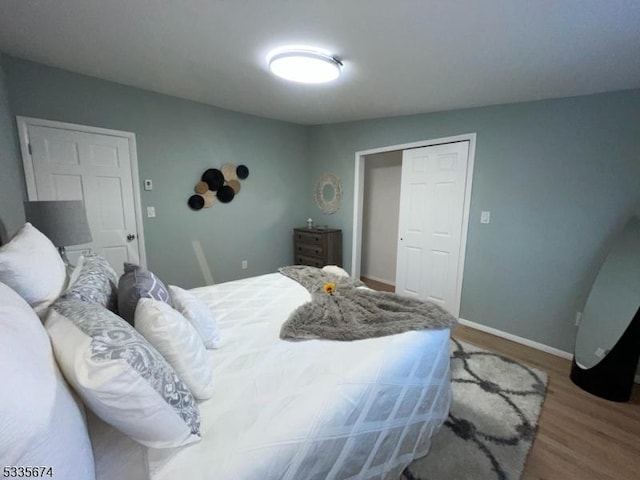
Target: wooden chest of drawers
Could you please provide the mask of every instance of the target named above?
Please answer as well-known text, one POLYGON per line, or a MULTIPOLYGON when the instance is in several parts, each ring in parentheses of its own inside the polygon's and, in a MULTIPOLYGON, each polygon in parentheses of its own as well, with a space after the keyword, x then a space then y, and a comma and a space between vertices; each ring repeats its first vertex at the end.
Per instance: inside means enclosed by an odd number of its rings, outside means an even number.
POLYGON ((337 265, 342 267, 342 231, 338 229, 323 229, 295 228, 293 234, 294 256, 294 263, 297 265, 306 265, 318 267, 322 267, 326 265, 337 265))

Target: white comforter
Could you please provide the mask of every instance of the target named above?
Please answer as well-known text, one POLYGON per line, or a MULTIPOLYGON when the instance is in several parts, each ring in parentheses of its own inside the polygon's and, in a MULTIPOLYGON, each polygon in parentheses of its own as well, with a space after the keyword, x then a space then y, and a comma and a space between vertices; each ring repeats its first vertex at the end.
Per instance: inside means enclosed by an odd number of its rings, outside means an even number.
POLYGON ((446 417, 451 401, 449 374, 448 330, 415 331, 392 336, 349 342, 319 340, 290 343, 279 339, 280 326, 294 308, 309 300, 309 293, 296 282, 279 274, 271 274, 193 290, 216 312, 221 327, 222 347, 209 353, 214 366, 216 395, 200 405, 202 420, 202 442, 179 449, 165 450, 150 449, 145 453, 150 480, 254 480, 397 479, 406 465, 414 459, 427 453, 432 434, 437 431, 446 417))

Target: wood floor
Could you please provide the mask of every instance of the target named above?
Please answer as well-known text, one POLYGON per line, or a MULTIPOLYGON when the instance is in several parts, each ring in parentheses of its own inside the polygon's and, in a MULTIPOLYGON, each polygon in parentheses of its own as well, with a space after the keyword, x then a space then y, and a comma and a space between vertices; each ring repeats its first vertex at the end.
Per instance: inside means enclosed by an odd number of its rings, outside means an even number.
POLYGON ((374 290, 391 292, 395 292, 395 286, 384 283, 376 280, 370 279, 366 277, 361 277, 362 282, 366 284, 370 288, 374 290))
MULTIPOLYGON (((539 421, 537 434, 525 466, 522 480, 640 480, 640 386, 635 385, 633 397, 630 403, 618 403, 600 399, 576 387, 569 379, 570 361, 517 343, 463 326, 457 326, 451 334, 458 339, 507 356, 546 371, 549 376, 548 390, 539 421)), ((393 287, 387 286, 376 289, 393 291, 393 287)), ((370 283, 362 279, 372 288, 381 287, 370 283)))
POLYGON ((525 466, 522 480, 554 480, 558 479, 595 480, 636 480, 640 478, 640 387, 636 385, 631 403, 618 403, 600 399, 576 387, 569 378, 570 361, 482 332, 463 326, 457 326, 452 335, 459 339, 501 354, 539 368, 547 372, 549 376, 548 390, 539 421, 538 431, 525 466))

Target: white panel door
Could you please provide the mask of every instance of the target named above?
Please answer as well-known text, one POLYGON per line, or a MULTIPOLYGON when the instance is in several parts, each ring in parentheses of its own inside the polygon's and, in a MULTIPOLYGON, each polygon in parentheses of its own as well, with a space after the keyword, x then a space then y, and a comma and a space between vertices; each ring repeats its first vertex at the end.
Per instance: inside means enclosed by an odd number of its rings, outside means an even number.
POLYGON ((89 248, 105 256, 116 271, 122 273, 124 262, 141 263, 140 247, 134 197, 134 190, 129 139, 121 136, 87 132, 27 123, 27 133, 31 154, 25 160, 25 171, 29 188, 29 200, 84 200, 93 240, 90 244, 66 247, 70 262, 74 264, 78 256, 89 248))
POLYGON ((454 315, 458 316, 458 276, 463 225, 469 146, 469 141, 458 142, 413 149, 403 151, 400 203, 396 285, 396 293, 413 298, 432 301, 447 309, 454 315))

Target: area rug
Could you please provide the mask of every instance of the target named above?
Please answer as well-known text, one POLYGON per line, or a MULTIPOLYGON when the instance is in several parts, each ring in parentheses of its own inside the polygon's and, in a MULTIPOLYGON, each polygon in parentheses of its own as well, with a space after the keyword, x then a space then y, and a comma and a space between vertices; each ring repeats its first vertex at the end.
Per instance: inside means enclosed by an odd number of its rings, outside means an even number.
POLYGON ((546 373, 495 353, 452 339, 451 344, 451 361, 453 401, 448 418, 440 431, 433 439, 431 449, 428 455, 411 463, 403 473, 400 480, 520 480, 528 452, 535 436, 538 419, 545 396, 548 378, 546 373))

